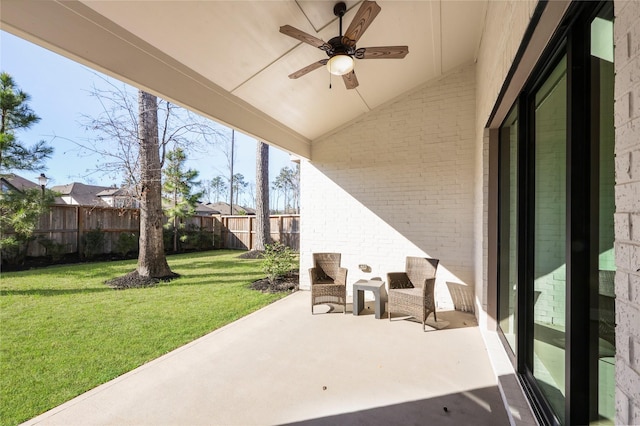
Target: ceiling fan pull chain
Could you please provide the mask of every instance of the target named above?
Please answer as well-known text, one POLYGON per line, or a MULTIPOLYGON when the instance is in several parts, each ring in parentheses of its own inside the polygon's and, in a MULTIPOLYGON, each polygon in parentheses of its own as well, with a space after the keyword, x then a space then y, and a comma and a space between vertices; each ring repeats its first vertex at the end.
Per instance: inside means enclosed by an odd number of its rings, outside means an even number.
POLYGON ((332 75, 333 74, 329 73, 329 78, 330 76, 329 81, 330 79, 329 85, 329 89, 332 89, 332 75))

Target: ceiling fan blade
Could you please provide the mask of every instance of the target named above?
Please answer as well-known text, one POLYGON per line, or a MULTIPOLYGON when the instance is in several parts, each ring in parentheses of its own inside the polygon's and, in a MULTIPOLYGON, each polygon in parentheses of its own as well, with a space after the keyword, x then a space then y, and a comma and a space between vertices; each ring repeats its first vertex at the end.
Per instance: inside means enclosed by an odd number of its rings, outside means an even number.
POLYGON ((352 89, 356 88, 359 84, 354 71, 350 71, 352 72, 343 75, 343 80, 347 89, 352 89))
POLYGON ((311 45, 325 51, 330 50, 332 46, 322 40, 307 33, 289 25, 285 25, 280 27, 280 32, 291 37, 311 45))
POLYGON ((365 31, 381 10, 375 1, 371 1, 365 0, 357 12, 344 35, 344 36, 353 41, 353 45, 357 42, 365 31))
POLYGON ((402 59, 409 53, 408 46, 385 46, 381 47, 369 47, 357 49, 354 56, 358 59, 402 59))
POLYGON ((324 59, 317 62, 315 62, 287 76, 291 79, 296 79, 312 71, 321 67, 327 63, 328 59, 324 59))

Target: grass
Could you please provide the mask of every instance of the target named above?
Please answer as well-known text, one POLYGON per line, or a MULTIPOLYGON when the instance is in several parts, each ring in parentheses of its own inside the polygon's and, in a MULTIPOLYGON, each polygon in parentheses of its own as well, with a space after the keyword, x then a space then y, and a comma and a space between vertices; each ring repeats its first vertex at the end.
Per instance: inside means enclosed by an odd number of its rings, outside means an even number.
POLYGON ((169 265, 181 278, 155 287, 116 291, 105 286, 104 281, 135 270, 136 261, 124 261, 73 265, 10 273, 2 273, 0 277, 0 425, 11 425, 27 420, 70 399, 283 297, 287 293, 265 294, 250 289, 248 284, 263 277, 259 260, 238 259, 238 251, 213 251, 202 253, 172 256, 168 258, 169 265))

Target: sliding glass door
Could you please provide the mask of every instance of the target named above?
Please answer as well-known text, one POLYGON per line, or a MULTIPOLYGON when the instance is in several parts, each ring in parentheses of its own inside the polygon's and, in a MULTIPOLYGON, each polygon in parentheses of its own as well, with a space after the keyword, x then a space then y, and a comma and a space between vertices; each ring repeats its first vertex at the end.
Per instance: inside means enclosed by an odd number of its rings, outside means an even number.
POLYGON ((613 283, 615 274, 613 214, 614 209, 613 44, 613 5, 609 2, 594 3, 574 2, 562 30, 558 33, 499 130, 498 166, 498 281, 498 327, 507 351, 513 355, 514 363, 542 422, 556 424, 612 424, 614 420, 615 348, 614 316, 615 308, 613 283))

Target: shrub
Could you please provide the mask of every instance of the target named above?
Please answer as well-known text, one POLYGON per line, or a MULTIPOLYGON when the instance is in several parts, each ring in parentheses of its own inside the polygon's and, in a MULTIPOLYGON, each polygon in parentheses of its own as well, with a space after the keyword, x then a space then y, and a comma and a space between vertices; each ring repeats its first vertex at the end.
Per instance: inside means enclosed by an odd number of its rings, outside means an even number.
POLYGON ((122 256, 127 256, 131 252, 136 251, 138 247, 138 236, 134 233, 127 232, 119 234, 116 244, 116 252, 122 256))
POLYGON ((205 250, 213 248, 214 244, 213 233, 203 228, 196 227, 195 225, 189 225, 189 227, 184 231, 184 235, 181 240, 184 244, 184 248, 192 248, 198 250, 205 250))
POLYGON ((33 238, 33 237, 25 239, 19 239, 14 236, 7 237, 4 237, 0 242, 0 263, 11 265, 19 265, 23 263, 26 257, 28 245, 33 238))
POLYGON ((294 268, 296 259, 295 252, 289 247, 277 242, 265 246, 263 257, 262 268, 267 277, 267 278, 272 285, 276 283, 277 279, 283 277, 287 274, 294 268))
POLYGON ((45 248, 46 255, 51 257, 52 261, 57 261, 61 259, 65 253, 66 245, 62 243, 58 243, 57 241, 44 237, 39 237, 37 242, 45 248))
POLYGON ((101 228, 99 227, 89 230, 83 237, 84 244, 83 251, 83 255, 88 258, 93 257, 104 252, 105 239, 105 235, 101 228))

